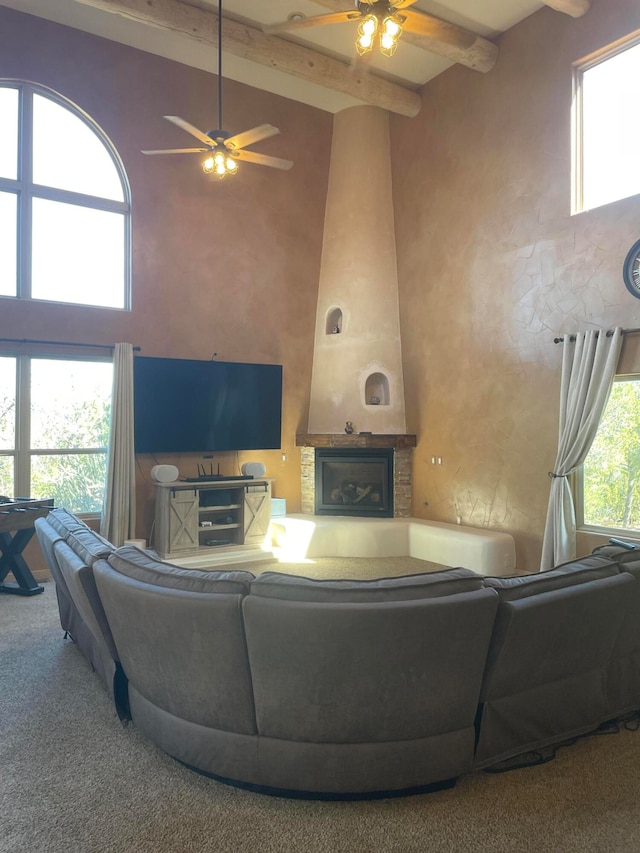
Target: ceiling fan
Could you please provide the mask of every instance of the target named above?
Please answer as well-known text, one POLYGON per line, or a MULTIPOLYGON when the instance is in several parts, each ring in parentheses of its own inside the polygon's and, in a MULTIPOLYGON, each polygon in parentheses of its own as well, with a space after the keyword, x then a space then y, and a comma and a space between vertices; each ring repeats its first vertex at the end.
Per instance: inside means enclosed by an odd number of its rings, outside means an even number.
POLYGON ((279 129, 270 124, 264 124, 243 132, 233 135, 222 129, 222 0, 218 0, 218 128, 204 132, 178 116, 164 116, 164 118, 178 126, 199 140, 203 147, 195 148, 144 150, 140 153, 151 155, 203 153, 207 155, 202 163, 203 171, 208 174, 212 173, 221 178, 228 174, 234 174, 237 170, 237 161, 242 161, 287 170, 293 166, 293 161, 244 150, 248 146, 279 133, 279 129))
POLYGON ((371 51, 377 38, 381 53, 391 57, 396 51, 403 28, 410 32, 424 33, 424 17, 418 12, 409 8, 418 0, 355 0, 355 8, 349 11, 339 12, 310 17, 292 16, 285 22, 263 27, 264 31, 269 34, 286 33, 315 26, 351 22, 358 22, 357 38, 355 45, 359 55, 363 56, 371 51))

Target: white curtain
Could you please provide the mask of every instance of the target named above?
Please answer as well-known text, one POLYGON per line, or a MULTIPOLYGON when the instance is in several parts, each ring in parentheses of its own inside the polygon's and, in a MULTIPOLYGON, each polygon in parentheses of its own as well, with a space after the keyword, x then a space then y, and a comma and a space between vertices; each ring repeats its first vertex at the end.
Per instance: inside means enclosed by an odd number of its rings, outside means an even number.
POLYGON ((617 328, 609 334, 604 330, 593 330, 575 335, 575 343, 571 343, 571 336, 564 335, 560 400, 559 437, 557 457, 550 476, 552 480, 542 552, 541 571, 576 557, 576 531, 575 510, 568 476, 583 463, 593 442, 612 387, 622 344, 622 330, 617 328))
POLYGON ((117 343, 114 350, 110 434, 107 465, 107 479, 103 513, 100 530, 101 534, 116 546, 123 545, 124 539, 135 538, 135 469, 133 407, 133 346, 127 343, 117 343))

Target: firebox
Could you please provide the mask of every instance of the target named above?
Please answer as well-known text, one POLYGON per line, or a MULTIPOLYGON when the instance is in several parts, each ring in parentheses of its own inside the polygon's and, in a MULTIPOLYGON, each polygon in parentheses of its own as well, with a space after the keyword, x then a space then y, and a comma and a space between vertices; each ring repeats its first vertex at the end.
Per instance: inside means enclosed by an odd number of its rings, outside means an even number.
POLYGON ((330 447, 315 449, 315 513, 321 515, 373 516, 387 518, 393 517, 393 468, 394 450, 390 448, 377 448, 330 447))

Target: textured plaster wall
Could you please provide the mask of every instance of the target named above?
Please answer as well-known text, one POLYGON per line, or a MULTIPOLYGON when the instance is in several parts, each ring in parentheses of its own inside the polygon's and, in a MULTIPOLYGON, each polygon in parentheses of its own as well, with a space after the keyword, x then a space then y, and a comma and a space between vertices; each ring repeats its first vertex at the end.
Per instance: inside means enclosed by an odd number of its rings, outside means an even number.
POLYGON ((399 317, 395 238, 391 181, 388 113, 375 107, 359 106, 335 114, 315 333, 314 357, 308 431, 312 433, 341 433, 348 419, 357 431, 403 434, 406 428, 399 317), (327 319, 337 308, 342 314, 341 333, 327 335, 327 319), (374 374, 384 375, 388 384, 382 392, 370 385, 366 382, 374 374), (370 405, 371 396, 379 396, 380 405, 370 405))
POLYGON ((504 35, 496 68, 486 76, 456 67, 424 87, 422 112, 413 120, 392 117, 391 134, 401 322, 408 430, 420 436, 414 456, 414 516, 449 521, 460 515, 463 523, 506 530, 516 537, 519 569, 538 568, 551 471, 556 453, 561 351, 553 336, 594 326, 640 326, 640 301, 626 293, 620 271, 627 250, 640 234, 640 197, 634 197, 576 216, 570 216, 572 63, 640 27, 640 5, 634 0, 601 0, 580 20, 544 8, 504 35), (431 466, 431 455, 443 456, 443 466, 431 466))
MULTIPOLYGON (((191 147, 190 137, 161 117, 176 113, 204 130, 216 125, 216 77, 146 53, 0 7, 0 76, 41 82, 66 96, 92 116, 111 138, 122 157, 131 184, 133 213, 132 312, 126 312, 0 299, 0 336, 71 340, 107 344, 125 340, 142 347, 143 355, 208 359, 215 351, 220 359, 284 364, 283 463, 280 451, 218 456, 223 473, 234 473, 244 459, 264 459, 269 476, 275 477, 275 494, 286 498, 291 512, 300 507, 299 451, 294 445, 295 433, 306 427, 312 364, 313 334, 333 117, 327 113, 229 81, 224 81, 224 124, 233 133, 267 122, 279 127, 282 134, 259 145, 259 150, 296 161, 290 173, 244 164, 232 180, 221 182, 203 175, 197 157, 144 157, 140 148, 191 147)), ((153 491, 147 475, 154 460, 141 456, 138 483, 138 535, 149 537, 153 510, 153 491)), ((160 458, 162 462, 176 462, 184 474, 194 473, 198 457, 160 458)))

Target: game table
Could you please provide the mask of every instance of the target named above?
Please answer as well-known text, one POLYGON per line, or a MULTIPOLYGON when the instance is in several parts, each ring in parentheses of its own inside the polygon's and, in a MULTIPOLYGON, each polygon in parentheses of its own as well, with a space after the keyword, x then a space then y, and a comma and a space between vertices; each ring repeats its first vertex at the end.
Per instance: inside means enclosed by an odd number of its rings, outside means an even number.
POLYGON ((46 516, 54 504, 53 499, 35 500, 27 498, 19 498, 11 499, 0 496, 0 593, 28 596, 35 595, 44 591, 44 587, 37 583, 23 555, 23 551, 35 532, 34 522, 38 518, 46 516), (5 578, 11 571, 16 582, 4 583, 5 578))

